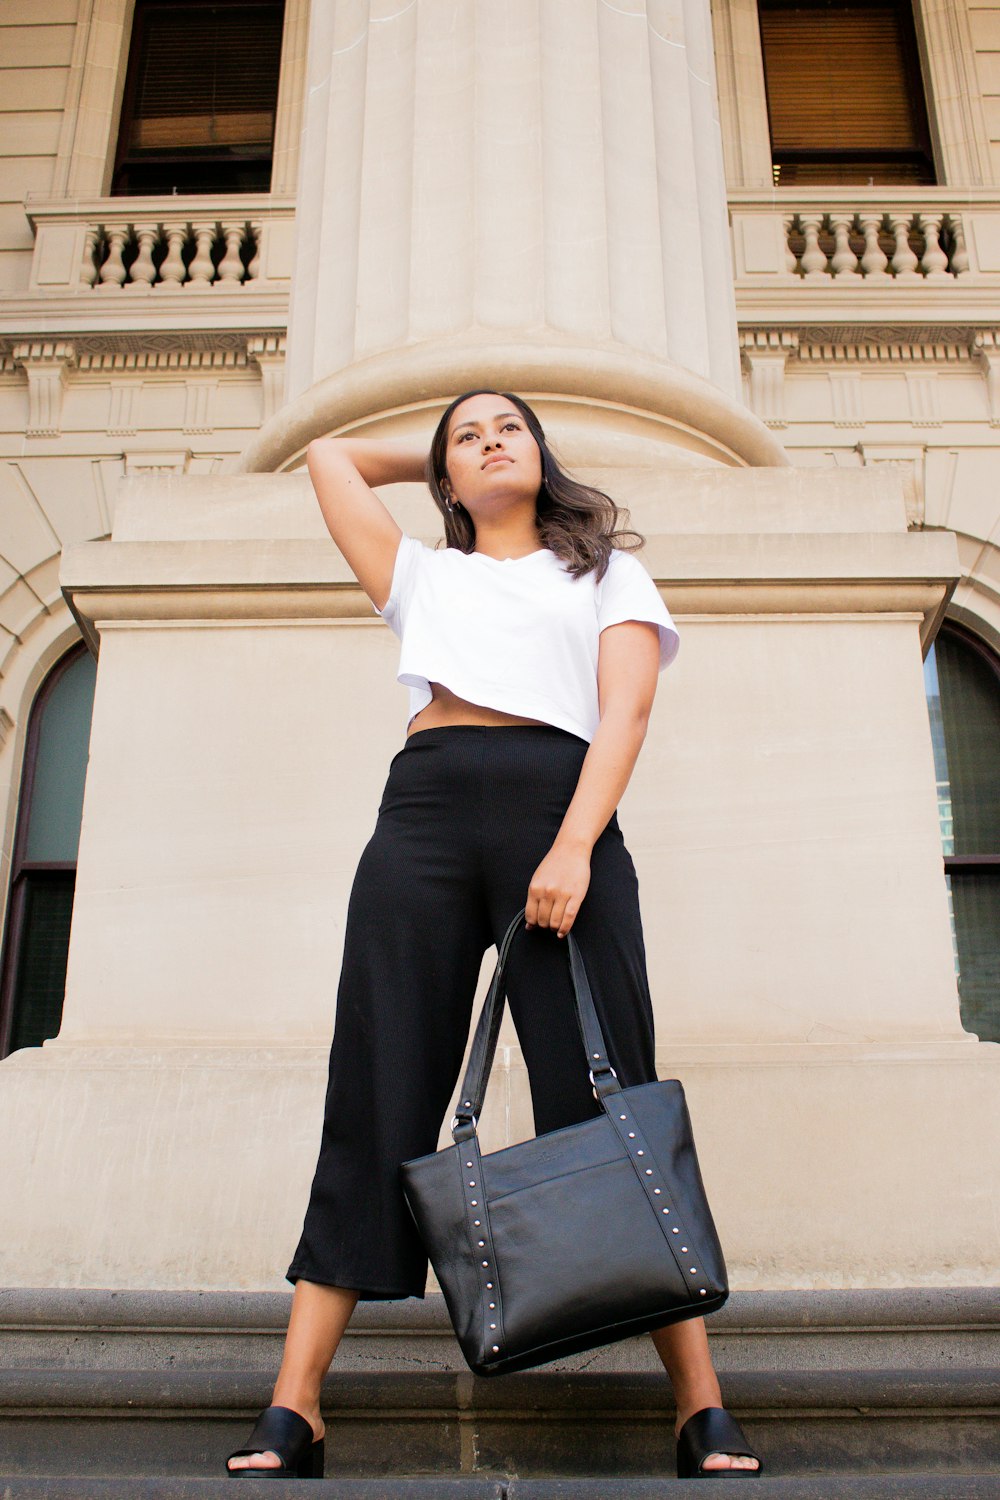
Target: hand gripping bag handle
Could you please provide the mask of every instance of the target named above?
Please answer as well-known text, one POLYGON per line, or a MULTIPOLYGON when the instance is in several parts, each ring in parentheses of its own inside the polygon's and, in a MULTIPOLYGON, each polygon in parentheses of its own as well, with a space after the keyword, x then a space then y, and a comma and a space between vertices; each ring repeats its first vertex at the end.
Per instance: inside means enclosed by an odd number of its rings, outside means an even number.
MULTIPOLYGON (((523 907, 513 918, 499 946, 497 967, 479 1018, 456 1113, 452 1120, 452 1135, 457 1144, 475 1133, 495 1054, 506 998, 504 982, 511 944, 527 913, 523 907)), ((579 946, 570 931, 566 936, 571 978, 580 1033, 588 1061, 589 1075, 599 1102, 607 1113, 606 1098, 622 1091, 616 1075, 608 1060, 606 1046, 579 946)))

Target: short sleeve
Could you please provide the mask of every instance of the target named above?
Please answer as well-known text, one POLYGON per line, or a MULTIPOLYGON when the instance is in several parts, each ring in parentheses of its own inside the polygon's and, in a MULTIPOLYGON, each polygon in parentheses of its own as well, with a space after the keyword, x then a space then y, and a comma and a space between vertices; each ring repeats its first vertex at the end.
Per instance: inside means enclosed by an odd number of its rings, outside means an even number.
POLYGON ((380 610, 373 603, 373 608, 401 639, 407 610, 417 579, 423 544, 416 539, 404 533, 400 539, 395 560, 390 595, 384 607, 380 610))
POLYGON ((653 623, 658 627, 660 652, 659 667, 660 672, 672 662, 679 648, 680 638, 671 616, 652 578, 634 555, 615 548, 604 577, 597 586, 596 595, 599 633, 609 626, 631 620, 653 623))

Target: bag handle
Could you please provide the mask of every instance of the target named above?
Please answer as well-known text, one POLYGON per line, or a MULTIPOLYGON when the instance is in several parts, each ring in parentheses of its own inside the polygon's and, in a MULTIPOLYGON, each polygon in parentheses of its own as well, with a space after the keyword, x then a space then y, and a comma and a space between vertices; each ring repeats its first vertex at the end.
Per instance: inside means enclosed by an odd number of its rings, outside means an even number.
MULTIPOLYGON (((452 1120, 452 1135, 456 1143, 466 1140, 475 1133, 493 1062, 506 1000, 504 983, 511 944, 526 915, 526 908, 521 908, 512 920, 498 948, 498 964, 478 1021, 457 1110, 452 1120)), ((570 930, 566 939, 578 1023, 589 1065, 589 1073, 598 1102, 606 1109, 605 1098, 622 1090, 616 1075, 608 1060, 606 1046, 579 946, 570 930)))

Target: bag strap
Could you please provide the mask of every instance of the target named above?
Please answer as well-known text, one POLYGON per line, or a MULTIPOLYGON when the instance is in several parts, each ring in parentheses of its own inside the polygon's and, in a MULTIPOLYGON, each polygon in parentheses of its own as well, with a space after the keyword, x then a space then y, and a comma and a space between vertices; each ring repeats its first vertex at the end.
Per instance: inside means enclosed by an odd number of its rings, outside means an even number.
MULTIPOLYGON (((505 980, 510 948, 516 933, 522 929, 527 908, 522 908, 513 918, 499 945, 497 966, 478 1021, 457 1110, 452 1120, 452 1134, 456 1143, 467 1140, 475 1133, 493 1062, 506 1001, 505 980)), ((589 1065, 589 1073, 599 1104, 606 1109, 605 1097, 620 1092, 620 1085, 608 1059, 606 1046, 579 946, 570 931, 566 936, 570 973, 579 1028, 589 1065)))

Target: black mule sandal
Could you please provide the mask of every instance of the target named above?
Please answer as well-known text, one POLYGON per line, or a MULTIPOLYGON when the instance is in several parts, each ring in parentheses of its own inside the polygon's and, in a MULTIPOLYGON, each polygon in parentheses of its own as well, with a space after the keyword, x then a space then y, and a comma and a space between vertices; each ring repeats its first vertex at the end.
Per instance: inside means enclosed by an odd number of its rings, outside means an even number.
POLYGON ((693 1414, 682 1427, 677 1439, 677 1477, 682 1478, 688 1477, 721 1478, 750 1478, 759 1476, 764 1468, 759 1456, 750 1446, 740 1426, 727 1410, 716 1407, 707 1407, 693 1414), (702 1466, 705 1459, 714 1454, 757 1459, 757 1469, 736 1468, 705 1470, 702 1466))
POLYGON ((245 1447, 230 1454, 227 1460, 227 1471, 231 1477, 251 1477, 257 1479, 282 1478, 324 1478, 324 1439, 314 1440, 311 1424, 292 1409, 272 1405, 261 1414, 245 1447), (257 1455, 274 1452, 281 1462, 277 1467, 229 1468, 229 1460, 236 1457, 257 1455))

